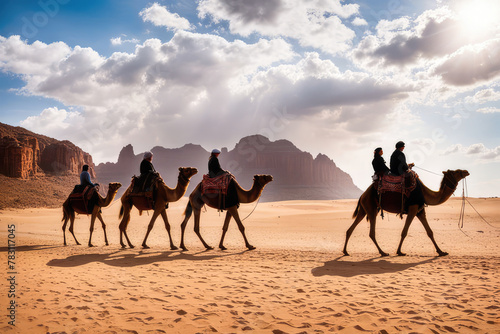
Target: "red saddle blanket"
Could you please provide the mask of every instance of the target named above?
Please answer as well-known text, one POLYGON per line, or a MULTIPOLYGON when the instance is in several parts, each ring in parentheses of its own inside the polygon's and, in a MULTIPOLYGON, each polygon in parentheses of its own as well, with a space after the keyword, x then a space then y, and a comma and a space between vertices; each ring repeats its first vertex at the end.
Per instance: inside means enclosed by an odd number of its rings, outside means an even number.
POLYGON ((201 187, 202 195, 210 193, 211 194, 216 194, 220 193, 226 196, 228 188, 230 182, 234 175, 227 173, 222 175, 212 178, 207 174, 203 175, 202 185, 201 187))
POLYGON ((390 175, 383 175, 378 181, 378 185, 377 189, 379 194, 383 194, 386 192, 391 192, 404 193, 405 197, 409 197, 410 193, 416 188, 418 175, 413 171, 411 171, 400 176, 390 175))
POLYGON ((69 200, 73 208, 77 213, 82 214, 91 214, 95 205, 97 201, 97 193, 95 187, 87 186, 81 189, 83 187, 78 185, 74 188, 73 192, 69 196, 69 200))

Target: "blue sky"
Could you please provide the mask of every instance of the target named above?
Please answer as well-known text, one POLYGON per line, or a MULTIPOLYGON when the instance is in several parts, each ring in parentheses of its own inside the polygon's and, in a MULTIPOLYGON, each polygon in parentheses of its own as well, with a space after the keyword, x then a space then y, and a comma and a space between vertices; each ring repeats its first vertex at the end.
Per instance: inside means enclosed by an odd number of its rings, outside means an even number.
POLYGON ((287 139, 314 156, 325 153, 363 189, 370 184, 372 151, 381 145, 387 162, 397 140, 405 141, 407 159, 416 163, 418 173, 428 187, 438 189, 441 171, 448 169, 467 169, 470 173, 467 188, 470 196, 500 196, 500 177, 494 173, 500 170, 500 56, 499 2, 495 1, 415 1, 261 0, 146 1, 9 0, 0 2, 0 121, 62 140, 70 140, 92 155, 96 163, 116 160, 122 147, 132 143, 137 153, 159 146, 180 147, 187 143, 201 144, 207 150, 217 147, 232 148, 243 135, 262 134, 272 140, 287 139))

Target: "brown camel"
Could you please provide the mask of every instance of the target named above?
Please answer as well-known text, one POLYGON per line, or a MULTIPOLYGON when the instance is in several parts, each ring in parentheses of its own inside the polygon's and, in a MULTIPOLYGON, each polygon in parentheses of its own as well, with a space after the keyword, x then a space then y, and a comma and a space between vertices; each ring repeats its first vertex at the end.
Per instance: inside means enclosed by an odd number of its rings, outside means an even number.
MULTIPOLYGON (((89 247, 93 247, 91 240, 94 227, 95 220, 96 218, 100 220, 104 232, 105 242, 106 245, 109 245, 106 232, 106 226, 101 215, 101 208, 109 206, 115 197, 118 190, 122 185, 119 183, 109 183, 108 191, 106 196, 104 199, 96 190, 97 198, 97 202, 94 207, 91 214, 90 235, 88 245, 89 247)), ((63 204, 63 216, 62 221, 64 222, 62 227, 64 240, 64 245, 67 245, 66 240, 65 231, 68 220, 70 220, 69 230, 73 236, 75 241, 77 245, 80 245, 75 236, 73 231, 75 216, 75 208, 72 204, 69 197, 63 204)), ((89 213, 83 212, 77 212, 80 214, 87 214, 89 213)))
MULTIPOLYGON (((144 238, 142 245, 143 248, 149 248, 146 243, 148 237, 154 225, 155 221, 160 214, 163 218, 170 242, 170 248, 173 250, 177 249, 172 240, 169 223, 166 212, 166 204, 172 202, 178 201, 185 193, 191 177, 197 173, 197 169, 190 167, 180 167, 179 170, 178 182, 176 188, 171 188, 166 185, 161 178, 157 179, 154 209, 154 212, 148 226, 147 232, 144 238)), ((120 243, 123 249, 126 247, 122 238, 124 235, 130 248, 134 248, 128 237, 126 231, 130 218, 130 213, 133 206, 132 200, 130 194, 133 190, 131 185, 122 196, 121 199, 122 205, 119 217, 122 218, 121 222, 119 226, 120 232, 120 243)))
MULTIPOLYGON (((189 196, 189 201, 186 208, 185 217, 181 225, 181 242, 180 246, 182 250, 186 251, 187 249, 184 244, 184 233, 188 221, 194 210, 194 230, 195 232, 206 249, 214 249, 205 242, 200 233, 200 216, 202 208, 205 204, 213 208, 219 209, 219 196, 201 195, 201 184, 200 182, 189 196)), ((255 201, 260 197, 263 190, 266 185, 274 179, 271 175, 254 175, 253 184, 251 190, 245 190, 234 180, 236 191, 239 203, 250 203, 255 201)), ((245 228, 243 225, 238 213, 238 205, 226 208, 227 211, 223 227, 223 231, 219 246, 220 249, 227 250, 223 245, 224 238, 228 228, 231 217, 234 218, 243 237, 246 247, 250 250, 256 249, 248 241, 245 234, 245 228)))
MULTIPOLYGON (((376 241, 375 234, 376 217, 379 209, 377 203, 377 191, 372 183, 368 188, 361 196, 359 200, 355 211, 353 214, 354 221, 350 228, 347 230, 345 243, 343 251, 344 255, 348 256, 347 247, 348 240, 356 227, 366 215, 370 225, 370 230, 369 235, 375 244, 381 256, 387 256, 390 254, 383 252, 376 241)), ((468 176, 469 172, 465 170, 447 170, 444 174, 439 191, 436 192, 429 189, 419 180, 426 205, 440 205, 449 199, 455 191, 459 181, 468 176)), ((399 246, 397 250, 397 255, 402 256, 407 255, 401 251, 402 245, 411 224, 415 216, 420 220, 426 231, 428 236, 434 245, 439 256, 445 256, 449 254, 441 250, 434 239, 433 233, 426 218, 425 207, 419 211, 418 205, 411 205, 409 207, 399 246)), ((382 209, 394 213, 400 213, 388 208, 386 209, 382 200, 382 209)))

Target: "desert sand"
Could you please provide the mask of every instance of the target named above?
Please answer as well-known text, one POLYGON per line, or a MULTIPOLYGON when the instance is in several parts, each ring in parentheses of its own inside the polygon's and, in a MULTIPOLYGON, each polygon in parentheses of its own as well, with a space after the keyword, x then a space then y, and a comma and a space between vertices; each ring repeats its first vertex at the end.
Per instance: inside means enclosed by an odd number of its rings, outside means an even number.
MULTIPOLYGON (((77 246, 68 232, 68 246, 63 246, 61 209, 0 210, 1 274, 0 333, 379 333, 500 333, 500 199, 469 199, 473 206, 466 204, 464 226, 460 228, 458 222, 462 202, 460 198, 452 198, 442 206, 427 207, 427 214, 437 242, 450 255, 438 257, 421 224, 415 220, 403 247, 406 257, 395 256, 403 221, 393 214, 386 214, 383 220, 378 217, 377 238, 383 250, 390 253, 389 257, 380 257, 368 234, 368 223, 364 222, 355 230, 348 247, 351 256, 341 256, 345 233, 351 222, 357 200, 272 202, 241 205, 240 212, 242 219, 255 210, 244 222, 248 239, 257 249, 248 252, 233 220, 226 238, 227 251, 204 249, 193 231, 193 219, 189 222, 186 234, 186 245, 190 251, 170 250, 163 220, 158 220, 148 240, 149 249, 140 248, 150 217, 146 212, 141 217, 134 208, 128 231, 136 249, 122 249, 119 244, 118 217, 120 200, 103 209, 110 245, 105 247, 102 227, 97 223, 93 238, 94 248, 87 247, 90 218, 84 215, 76 216, 75 234, 82 245, 77 246), (9 228, 15 224, 15 274, 11 275, 7 265, 9 228), (15 326, 9 325, 9 302, 16 302, 15 326), (15 278, 15 299, 8 297, 11 276, 15 278)), ((201 214, 201 231, 206 241, 214 247, 218 246, 224 215, 211 208, 201 214)), ((167 209, 175 244, 180 242, 180 225, 187 199, 183 198, 167 209)))

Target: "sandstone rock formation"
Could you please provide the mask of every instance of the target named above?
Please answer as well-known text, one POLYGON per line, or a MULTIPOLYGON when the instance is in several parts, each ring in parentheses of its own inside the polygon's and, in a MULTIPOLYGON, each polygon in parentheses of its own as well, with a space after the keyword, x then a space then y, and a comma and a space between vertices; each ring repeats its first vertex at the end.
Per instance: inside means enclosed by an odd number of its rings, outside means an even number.
MULTIPOLYGON (((61 141, 41 135, 32 132, 20 127, 14 127, 6 124, 0 123, 0 174, 16 178, 27 179, 42 174, 55 175, 78 174, 81 170, 84 163, 94 167, 91 155, 85 152, 75 145, 68 141, 61 141)), ((95 179, 95 173, 92 168, 91 175, 95 179)))
MULTIPOLYGON (((240 140, 233 150, 223 149, 219 159, 223 168, 231 172, 243 187, 250 189, 254 174, 272 174, 275 180, 268 185, 261 198, 262 201, 269 201, 303 199, 319 200, 328 199, 356 198, 363 192, 354 185, 350 176, 336 166, 334 162, 325 155, 319 154, 315 159, 310 153, 301 151, 290 142, 286 140, 271 141, 264 136, 257 135, 246 137, 240 140)), ((208 172, 208 160, 210 153, 199 145, 188 144, 180 148, 172 149, 156 147, 151 150, 154 154, 153 163, 168 185, 176 185, 179 166, 198 167, 199 173, 192 178, 188 190, 188 194, 201 181, 202 175, 208 172)), ((117 163, 100 164, 95 168, 101 182, 106 183, 113 181, 128 185, 133 174, 138 175, 143 153, 135 154, 132 145, 127 145, 120 153, 117 163)))

